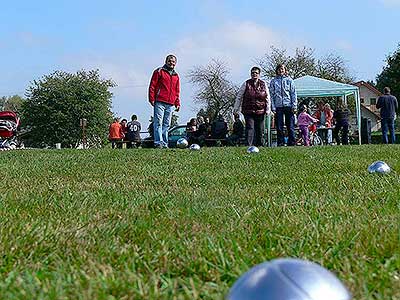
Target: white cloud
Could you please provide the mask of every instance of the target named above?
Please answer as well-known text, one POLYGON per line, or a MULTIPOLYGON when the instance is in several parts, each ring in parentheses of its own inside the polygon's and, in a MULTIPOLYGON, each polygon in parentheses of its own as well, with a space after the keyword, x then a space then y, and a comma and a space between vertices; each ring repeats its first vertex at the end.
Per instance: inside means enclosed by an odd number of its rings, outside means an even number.
POLYGON ((238 74, 243 74, 243 68, 246 68, 246 75, 248 74, 248 70, 254 64, 254 60, 262 57, 269 49, 271 45, 280 46, 287 46, 289 43, 283 35, 271 29, 252 22, 229 22, 214 30, 197 35, 184 38, 177 42, 176 51, 182 66, 184 70, 194 65, 205 64, 209 62, 211 58, 223 59, 232 69, 232 73, 234 76, 238 74))
POLYGON ((346 40, 340 40, 336 41, 336 47, 340 50, 348 51, 352 51, 353 50, 353 46, 352 43, 346 40))
MULTIPOLYGON (((226 62, 231 72, 231 79, 239 84, 248 78, 250 68, 256 64, 255 60, 261 58, 265 53, 269 51, 271 46, 282 47, 292 51, 296 46, 305 44, 299 42, 298 39, 287 36, 282 32, 275 31, 271 28, 263 26, 253 22, 228 22, 213 30, 183 38, 176 43, 175 52, 178 57, 178 68, 182 75, 195 65, 205 65, 209 63, 212 58, 219 59, 226 62)), ((192 98, 193 92, 196 87, 190 86, 182 86, 182 92, 192 98)), ((193 115, 193 110, 190 115, 187 115, 186 119, 193 115)), ((195 106, 191 104, 192 109, 195 106)))
POLYGON ((89 69, 98 68, 105 78, 111 78, 119 85, 114 90, 113 109, 119 116, 128 117, 133 113, 138 114, 146 127, 148 118, 152 114, 151 107, 147 101, 147 89, 152 71, 163 64, 164 56, 170 52, 175 53, 178 58, 177 70, 181 76, 182 88, 182 109, 180 113, 180 122, 183 123, 195 114, 196 108, 192 100, 194 87, 187 83, 185 76, 189 69, 196 65, 207 65, 212 58, 220 59, 226 62, 231 71, 232 79, 239 84, 247 78, 250 68, 255 64, 254 60, 260 58, 269 50, 271 45, 282 47, 292 50, 297 46, 303 46, 304 42, 295 43, 296 40, 281 33, 253 22, 228 22, 211 31, 193 34, 176 41, 172 48, 163 54, 157 49, 153 52, 141 53, 131 52, 102 55, 87 54, 66 58, 65 65, 72 67, 71 72, 82 68, 89 69))

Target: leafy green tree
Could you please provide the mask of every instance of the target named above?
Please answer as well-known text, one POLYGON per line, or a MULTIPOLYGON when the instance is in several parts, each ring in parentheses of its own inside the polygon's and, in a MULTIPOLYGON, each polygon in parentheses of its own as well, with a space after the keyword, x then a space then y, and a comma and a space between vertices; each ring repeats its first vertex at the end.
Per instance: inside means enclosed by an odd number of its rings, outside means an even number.
POLYGON ((394 53, 388 55, 386 59, 386 63, 381 73, 377 77, 377 82, 376 87, 381 91, 383 91, 384 87, 390 87, 391 93, 399 99, 400 99, 400 43, 397 49, 394 53))
POLYGON ((24 101, 24 99, 18 95, 13 95, 15 96, 6 97, 4 96, 0 98, 0 111, 7 110, 17 112, 15 113, 20 114, 21 113, 22 105, 24 101))
POLYGON ((4 107, 5 110, 13 111, 17 113, 17 114, 21 114, 22 110, 23 102, 26 100, 18 95, 15 95, 8 98, 6 103, 4 107))
POLYGON ((99 70, 92 70, 88 71, 82 70, 74 74, 69 73, 62 71, 57 71, 38 80, 34 80, 31 85, 27 90, 27 100, 23 104, 24 123, 29 131, 29 143, 33 146, 42 146, 40 147, 52 146, 56 143, 62 143, 62 147, 75 147, 80 143, 82 136, 82 129, 80 126, 80 119, 87 119, 86 135, 89 147, 93 143, 104 143, 107 139, 108 127, 112 119, 111 106, 112 93, 108 90, 116 84, 112 80, 100 78, 99 70))
POLYGON ((0 111, 3 111, 4 109, 5 103, 6 105, 7 97, 3 96, 1 97, 0 98, 0 111))

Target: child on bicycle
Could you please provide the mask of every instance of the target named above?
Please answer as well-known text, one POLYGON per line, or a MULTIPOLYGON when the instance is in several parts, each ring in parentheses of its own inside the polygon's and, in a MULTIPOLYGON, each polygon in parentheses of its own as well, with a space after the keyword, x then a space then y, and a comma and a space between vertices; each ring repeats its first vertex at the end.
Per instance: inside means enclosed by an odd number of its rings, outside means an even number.
POLYGON ((306 105, 302 105, 299 109, 300 112, 297 120, 299 129, 303 140, 304 146, 308 146, 310 145, 309 132, 309 125, 313 123, 317 123, 319 120, 310 116, 307 112, 307 107, 306 105))

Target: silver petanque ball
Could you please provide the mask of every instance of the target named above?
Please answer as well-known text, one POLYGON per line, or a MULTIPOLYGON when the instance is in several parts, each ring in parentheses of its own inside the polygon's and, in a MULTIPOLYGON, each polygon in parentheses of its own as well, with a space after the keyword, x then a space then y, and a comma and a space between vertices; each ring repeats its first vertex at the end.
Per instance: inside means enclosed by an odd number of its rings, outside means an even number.
POLYGON ((334 274, 317 264, 312 262, 298 259, 285 258, 281 259, 277 259, 257 265, 241 276, 230 289, 227 300, 326 300, 350 300, 352 297, 348 290, 334 274))
POLYGON ((390 172, 391 170, 391 168, 383 161, 377 161, 373 163, 368 167, 368 172, 371 173, 378 173, 385 174, 390 172))
POLYGON ((255 153, 259 153, 259 148, 258 148, 255 146, 250 146, 249 148, 248 146, 247 153, 251 154, 255 153))
POLYGON ((178 148, 183 149, 187 148, 188 146, 188 141, 184 138, 180 138, 179 140, 178 138, 177 144, 176 144, 178 148))
POLYGON ((189 149, 194 151, 198 151, 202 148, 197 144, 192 144, 189 148, 189 149))

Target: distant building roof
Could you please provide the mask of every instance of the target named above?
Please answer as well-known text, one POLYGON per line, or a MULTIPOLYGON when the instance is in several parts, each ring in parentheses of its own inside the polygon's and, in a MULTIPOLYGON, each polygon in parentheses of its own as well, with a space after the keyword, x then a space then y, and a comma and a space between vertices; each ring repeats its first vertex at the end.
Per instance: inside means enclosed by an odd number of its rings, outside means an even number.
POLYGON ((360 87, 364 86, 365 87, 371 91, 379 96, 384 95, 381 92, 372 85, 367 82, 363 81, 359 81, 355 83, 352 84, 354 85, 360 88, 360 87))

